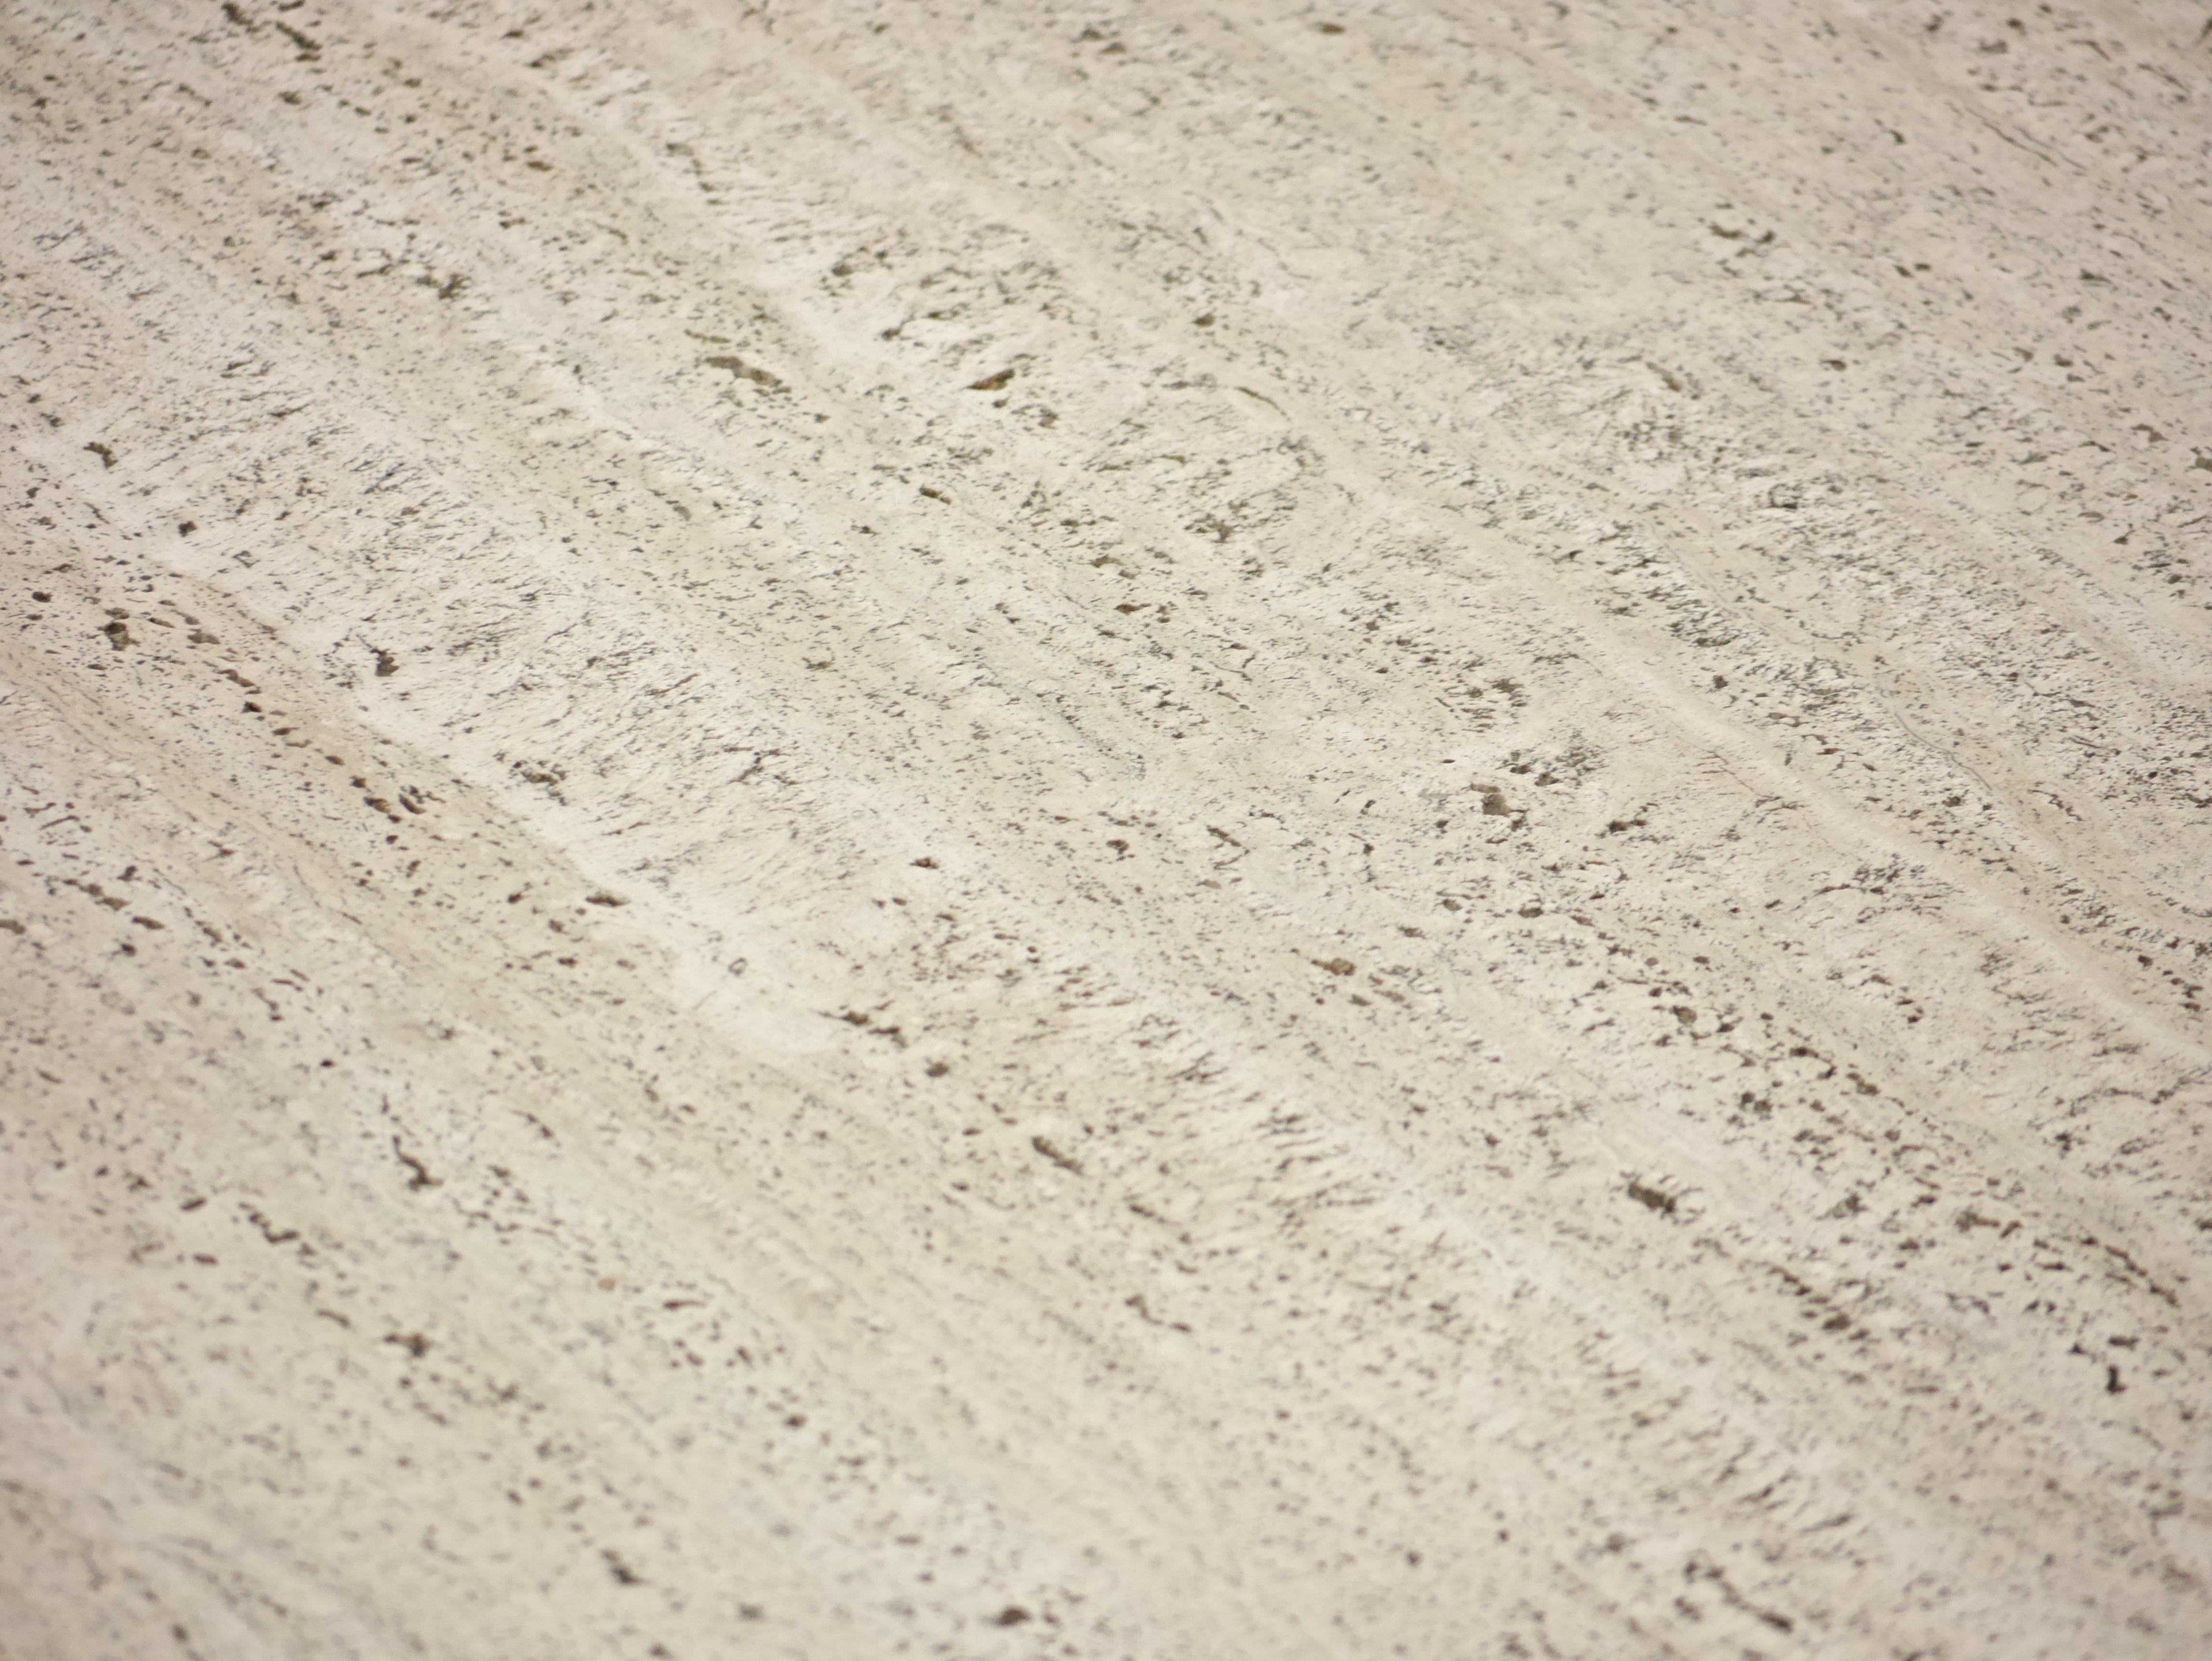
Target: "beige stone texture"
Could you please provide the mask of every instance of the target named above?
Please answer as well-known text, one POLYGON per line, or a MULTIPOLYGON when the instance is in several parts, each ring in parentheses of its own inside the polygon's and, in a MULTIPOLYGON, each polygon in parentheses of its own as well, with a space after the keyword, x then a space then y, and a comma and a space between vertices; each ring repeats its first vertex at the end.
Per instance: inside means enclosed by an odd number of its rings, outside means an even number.
POLYGON ((2203 3, 1807 0, 10 0, 0 26, 0 1644, 5 1661, 803 1661, 2191 1658, 2212 1655, 2212 35, 2203 3))

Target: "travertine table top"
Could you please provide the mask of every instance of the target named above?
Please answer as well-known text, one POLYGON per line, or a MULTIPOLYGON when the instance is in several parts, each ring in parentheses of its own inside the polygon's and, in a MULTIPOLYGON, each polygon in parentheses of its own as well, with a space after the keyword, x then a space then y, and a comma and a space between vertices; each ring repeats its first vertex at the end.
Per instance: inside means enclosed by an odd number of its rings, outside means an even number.
POLYGON ((2196 1658, 2212 1652, 2212 1092, 2203 991, 2212 975, 2212 54, 2200 5, 1546 4, 459 4, 26 3, 0 39, 0 1654, 9 1661, 817 1658, 2196 1658))

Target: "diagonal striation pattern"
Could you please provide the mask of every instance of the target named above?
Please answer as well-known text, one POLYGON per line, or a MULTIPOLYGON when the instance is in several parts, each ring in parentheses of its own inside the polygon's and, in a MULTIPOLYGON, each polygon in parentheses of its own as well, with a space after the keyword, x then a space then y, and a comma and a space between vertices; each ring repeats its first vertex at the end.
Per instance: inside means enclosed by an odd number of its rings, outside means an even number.
POLYGON ((434 6, 123 1, 7 11, 0 776, 0 1474, 1 1656, 2197 1656, 2212 1634, 2204 1428, 2212 831, 2206 43, 2188 9, 1404 3, 1319 15, 1251 5, 434 6))

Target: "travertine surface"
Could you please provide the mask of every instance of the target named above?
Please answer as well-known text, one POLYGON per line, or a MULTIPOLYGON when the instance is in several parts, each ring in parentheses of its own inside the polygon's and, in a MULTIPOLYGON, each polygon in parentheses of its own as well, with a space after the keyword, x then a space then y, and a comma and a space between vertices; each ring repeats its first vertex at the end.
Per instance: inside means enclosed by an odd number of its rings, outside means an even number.
POLYGON ((357 1658, 2194 1658, 2212 1652, 2212 1094, 2203 996, 2212 973, 2212 53, 2200 4, 1477 3, 474 4, 25 3, 4 11, 0 198, 0 1653, 13 1661, 357 1658))

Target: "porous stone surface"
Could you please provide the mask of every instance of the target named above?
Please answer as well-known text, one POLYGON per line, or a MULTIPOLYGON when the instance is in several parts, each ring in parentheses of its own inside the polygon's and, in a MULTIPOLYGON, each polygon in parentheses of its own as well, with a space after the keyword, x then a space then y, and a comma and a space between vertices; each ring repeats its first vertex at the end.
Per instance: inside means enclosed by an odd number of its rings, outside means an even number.
POLYGON ((13 1661, 603 1658, 2197 1658, 2212 1652, 2212 1090, 2203 994, 2212 976, 2212 127, 2203 5, 1758 1, 987 3, 21 0, 0 36, 0 1654, 13 1661))

